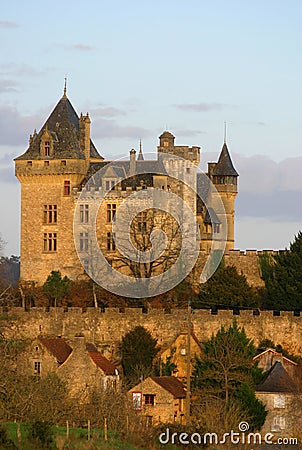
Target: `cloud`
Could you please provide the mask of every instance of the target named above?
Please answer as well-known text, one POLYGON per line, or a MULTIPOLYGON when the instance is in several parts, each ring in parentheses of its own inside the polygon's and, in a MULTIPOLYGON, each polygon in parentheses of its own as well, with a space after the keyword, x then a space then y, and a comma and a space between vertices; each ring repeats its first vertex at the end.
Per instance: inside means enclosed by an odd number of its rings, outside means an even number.
POLYGON ((8 21, 0 21, 0 28, 16 28, 20 26, 15 22, 9 21, 8 21))
POLYGON ((90 109, 90 112, 89 112, 92 117, 114 117, 122 115, 126 115, 125 111, 122 110, 118 108, 109 106, 105 106, 103 107, 99 107, 94 109, 90 109))
POLYGON ((0 105, 0 145, 10 145, 8 146, 17 145, 24 145, 25 148, 29 135, 40 121, 39 117, 35 115, 31 116, 22 116, 16 108, 12 106, 8 105, 0 105))
POLYGON ((44 75, 44 71, 40 70, 38 70, 35 68, 27 64, 7 63, 9 64, 2 64, 0 65, 1 75, 8 76, 12 76, 11 75, 19 77, 30 76, 30 77, 35 76, 39 76, 44 75))
POLYGON ((173 105, 177 108, 183 110, 200 112, 215 111, 221 110, 225 108, 231 106, 226 104, 218 103, 195 103, 189 104, 190 103, 185 103, 183 104, 179 104, 173 105))
POLYGON ((4 80, 0 80, 0 93, 11 92, 17 92, 17 89, 14 87, 18 84, 12 80, 8 80, 2 79, 4 80))
POLYGON ((135 126, 122 126, 118 124, 115 120, 105 119, 98 119, 93 122, 93 128, 92 133, 93 137, 98 138, 134 138, 138 139, 139 137, 143 138, 151 135, 151 131, 141 127, 135 126))
POLYGON ((175 129, 175 134, 178 136, 185 136, 183 137, 190 136, 197 136, 201 134, 205 134, 206 132, 200 130, 192 129, 175 129))

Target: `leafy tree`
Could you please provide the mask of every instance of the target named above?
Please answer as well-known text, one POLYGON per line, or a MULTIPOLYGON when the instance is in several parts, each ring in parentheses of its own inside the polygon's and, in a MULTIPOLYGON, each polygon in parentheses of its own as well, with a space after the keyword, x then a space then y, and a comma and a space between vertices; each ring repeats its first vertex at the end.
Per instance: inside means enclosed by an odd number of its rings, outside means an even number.
POLYGON ((238 273, 235 266, 225 266, 223 260, 218 269, 215 273, 201 288, 198 300, 193 301, 193 305, 198 308, 209 308, 216 307, 220 308, 233 307, 250 307, 250 308, 258 306, 258 301, 255 289, 249 285, 244 275, 238 273))
POLYGON ((263 293, 263 305, 265 308, 282 310, 302 310, 302 233, 300 230, 290 245, 290 248, 280 252, 276 255, 262 255, 260 261, 262 276, 266 288, 263 293))
POLYGON ((58 302, 61 302, 62 298, 68 294, 70 290, 70 281, 67 276, 62 277, 60 271, 52 271, 43 286, 43 291, 52 302, 52 306, 57 306, 58 302))
POLYGON ((247 407, 247 403, 243 401, 243 392, 249 392, 249 401, 252 405, 248 412, 253 424, 258 426, 264 415, 261 404, 258 405, 252 388, 261 381, 262 373, 253 360, 256 350, 252 341, 246 335, 244 328, 240 329, 235 320, 232 325, 227 329, 222 326, 220 330, 207 341, 203 343, 203 353, 200 359, 196 358, 195 365, 193 371, 192 388, 193 392, 197 395, 202 393, 202 396, 210 401, 223 400, 226 416, 231 404, 235 401, 239 402, 241 411, 245 411, 247 407))
POLYGON ((121 347, 122 357, 122 365, 126 379, 129 383, 134 385, 139 382, 141 376, 146 377, 152 372, 153 366, 153 360, 159 350, 156 346, 157 344, 157 339, 152 337, 151 333, 142 326, 136 326, 133 330, 127 333, 122 339, 121 347))

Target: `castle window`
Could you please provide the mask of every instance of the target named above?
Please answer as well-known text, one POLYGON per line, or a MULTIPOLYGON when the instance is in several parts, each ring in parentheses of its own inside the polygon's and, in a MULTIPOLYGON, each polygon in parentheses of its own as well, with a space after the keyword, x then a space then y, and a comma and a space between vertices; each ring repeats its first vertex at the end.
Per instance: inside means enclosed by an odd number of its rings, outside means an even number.
POLYGON ((27 161, 27 165, 28 167, 32 167, 32 161, 27 161))
POLYGON ((56 252, 57 250, 57 233, 44 233, 44 251, 47 252, 56 252))
POLYGON ((220 224, 214 224, 214 233, 218 233, 216 234, 220 233, 220 224))
POLYGON ((151 394, 144 394, 144 404, 150 406, 154 406, 154 403, 155 395, 151 394))
POLYGON ((169 142, 168 141, 164 141, 163 145, 164 143, 164 147, 168 147, 169 146, 169 142))
POLYGON ((62 166, 66 166, 66 160, 62 160, 61 163, 62 166))
POLYGON ((83 205, 80 205, 80 222, 83 223, 88 223, 89 219, 89 205, 87 204, 83 205))
POLYGON ((145 210, 137 215, 137 228, 139 232, 144 233, 146 232, 147 228, 147 213, 145 210))
POLYGON ((88 233, 80 233, 80 251, 88 251, 88 233))
POLYGON ((48 161, 44 161, 44 166, 49 166, 49 161, 47 160, 48 161))
POLYGON ((107 204, 107 222, 110 223, 114 221, 115 220, 116 210, 117 209, 116 206, 118 205, 114 204, 107 204))
POLYGON ((69 196, 70 194, 70 182, 69 180, 65 180, 64 183, 64 196, 69 196))
POLYGON ((110 251, 114 251, 116 248, 115 241, 115 237, 114 233, 112 233, 108 232, 107 235, 107 250, 110 251))
POLYGON ((39 361, 34 361, 34 374, 36 375, 40 375, 41 373, 41 362, 39 361))
POLYGON ((50 155, 50 141, 44 141, 44 156, 45 156, 49 157, 50 155))
POLYGON ((106 190, 114 190, 115 185, 115 181, 111 180, 106 180, 105 184, 106 188, 106 190))
POLYGON ((52 224, 57 223, 57 205, 44 205, 44 207, 43 222, 46 224, 52 224))

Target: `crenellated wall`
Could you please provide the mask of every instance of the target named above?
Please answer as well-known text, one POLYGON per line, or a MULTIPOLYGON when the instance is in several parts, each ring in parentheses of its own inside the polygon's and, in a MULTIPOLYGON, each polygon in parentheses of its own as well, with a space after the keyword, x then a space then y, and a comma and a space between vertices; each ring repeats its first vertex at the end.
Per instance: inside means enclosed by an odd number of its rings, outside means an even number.
MULTIPOLYGON (((114 352, 123 336, 137 325, 145 326, 158 340, 159 345, 163 346, 170 343, 181 331, 186 326, 187 310, 175 309, 168 313, 160 309, 151 309, 144 313, 138 308, 125 308, 121 313, 118 308, 108 308, 104 311, 93 308, 88 308, 84 311, 80 308, 73 307, 66 310, 62 308, 52 308, 48 311, 44 308, 31 308, 28 312, 19 307, 8 309, 1 307, 0 312, 0 326, 8 338, 33 339, 40 335, 51 335, 60 336, 71 339, 78 333, 83 333, 87 340, 94 343, 98 346, 114 352)), ((263 339, 270 339, 276 344, 280 344, 289 351, 297 355, 302 355, 302 316, 295 316, 293 312, 280 312, 280 316, 274 316, 273 311, 262 311, 256 316, 252 310, 241 311, 239 315, 233 316, 233 312, 229 310, 220 310, 217 315, 212 315, 210 310, 196 310, 192 315, 192 320, 194 332, 200 341, 206 340, 222 326, 228 327, 235 318, 239 326, 244 326, 248 337, 252 338, 256 345, 263 339)))

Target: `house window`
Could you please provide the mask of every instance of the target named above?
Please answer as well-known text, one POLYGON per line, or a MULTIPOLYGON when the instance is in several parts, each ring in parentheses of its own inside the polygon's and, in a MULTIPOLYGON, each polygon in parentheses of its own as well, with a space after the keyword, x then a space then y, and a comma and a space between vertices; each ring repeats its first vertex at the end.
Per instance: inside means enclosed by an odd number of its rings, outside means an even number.
POLYGON ((57 250, 57 233, 44 233, 44 251, 47 252, 56 252, 57 250))
POLYGON ((154 394, 144 394, 144 404, 150 406, 154 406, 154 402, 155 396, 154 394))
POLYGON ((80 251, 88 251, 88 233, 80 233, 80 251))
POLYGON ((69 196, 70 194, 70 182, 69 180, 65 180, 64 183, 64 196, 69 196))
POLYGON ((61 164, 62 166, 66 166, 66 160, 61 160, 61 164))
POLYGON ((49 161, 47 160, 48 161, 44 161, 44 166, 48 166, 47 167, 49 166, 49 161))
POLYGON ((27 161, 27 165, 28 167, 32 167, 32 161, 27 161))
POLYGON ((50 141, 45 141, 44 144, 44 156, 45 156, 49 157, 50 155, 50 141))
POLYGON ((39 361, 35 361, 34 364, 34 374, 36 375, 40 375, 41 373, 41 362, 39 361))
POLYGON ((133 392, 132 394, 132 398, 133 406, 135 410, 141 410, 142 408, 142 393, 140 392, 133 392))
POLYGON ((283 395, 275 395, 274 398, 274 408, 285 408, 285 396, 283 395))
POLYGON ((89 219, 89 205, 87 204, 83 205, 80 205, 80 222, 83 223, 88 223, 89 219))
POLYGON ((57 205, 44 205, 44 207, 43 222, 46 224, 52 224, 57 223, 57 205))
POLYGON ((273 418, 273 421, 271 425, 271 431, 273 431, 277 432, 282 430, 286 428, 286 424, 285 417, 279 416, 277 416, 273 418))
POLYGON ((114 221, 115 220, 116 210, 117 205, 115 204, 107 204, 107 222, 110 223, 114 221))
POLYGON ((139 232, 145 233, 147 229, 147 211, 143 211, 137 215, 137 228, 139 232))
POLYGON ((114 233, 108 232, 107 235, 107 250, 110 251, 114 251, 116 249, 115 240, 115 235, 114 233))

